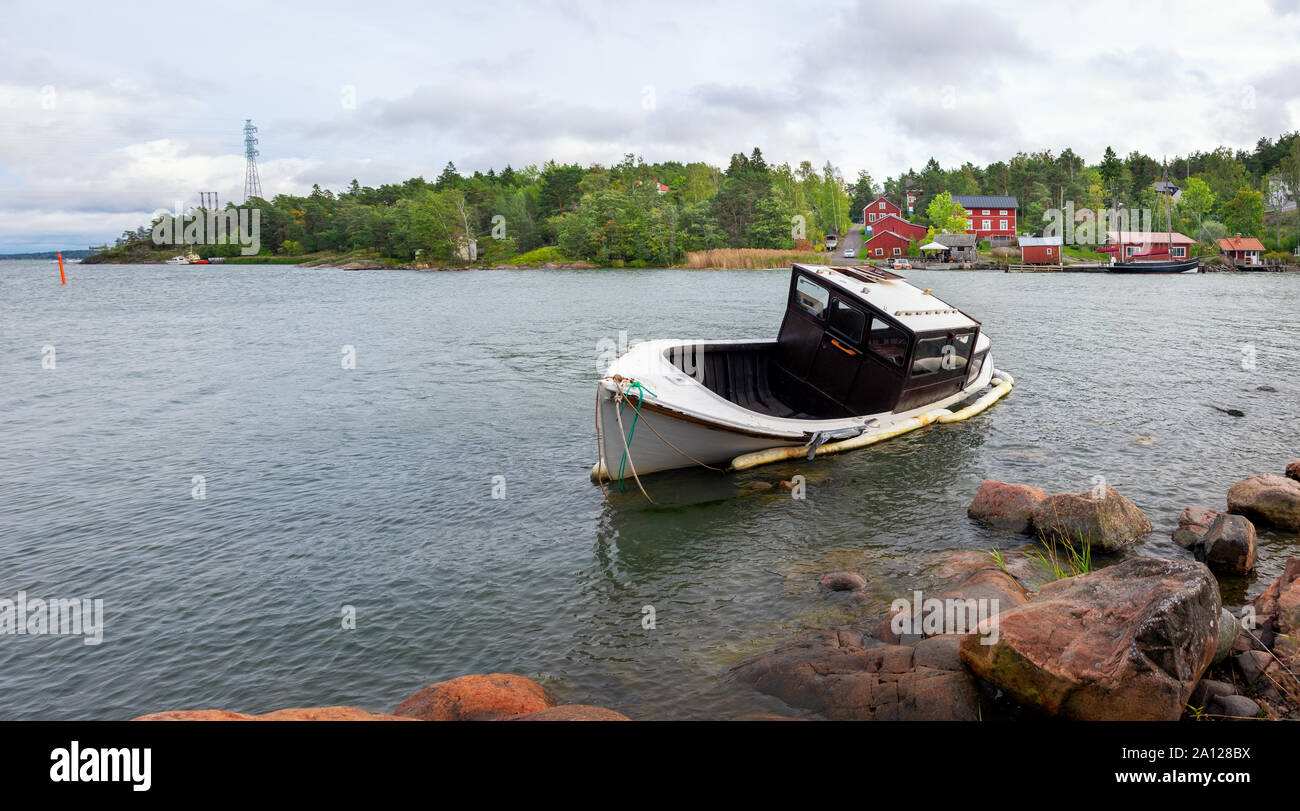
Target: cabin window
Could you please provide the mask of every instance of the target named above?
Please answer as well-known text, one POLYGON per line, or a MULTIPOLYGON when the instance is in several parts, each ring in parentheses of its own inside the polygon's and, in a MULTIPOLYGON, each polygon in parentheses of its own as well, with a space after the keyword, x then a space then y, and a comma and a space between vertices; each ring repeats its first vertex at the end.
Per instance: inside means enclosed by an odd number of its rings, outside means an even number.
POLYGON ((1172 256, 1176 258, 1185 258, 1187 254, 1187 250, 1185 246, 1176 246, 1172 248, 1172 256))
POLYGON ((866 314, 861 310, 848 304, 838 298, 832 303, 829 322, 830 327, 855 344, 861 344, 866 326, 866 314))
POLYGON ((830 298, 829 291, 819 284, 804 276, 798 276, 796 283, 795 302, 802 309, 818 318, 822 318, 830 298))
POLYGON ((897 256, 901 255, 901 248, 899 247, 893 247, 892 252, 893 256, 897 256))
POLYGON ((875 251, 875 255, 878 256, 883 256, 884 252, 882 248, 876 248, 875 251))
POLYGON ((1130 245, 1125 247, 1125 253, 1126 257, 1130 257, 1134 256, 1137 252, 1138 248, 1137 246, 1130 245))
POLYGON ((951 377, 965 374, 972 349, 973 332, 964 332, 919 339, 914 355, 911 372, 913 378, 933 376, 951 377))
POLYGON ((870 214, 870 222, 874 223, 876 221, 877 217, 876 212, 875 214, 874 212, 870 214))
POLYGON ((882 200, 879 204, 879 208, 880 210, 884 210, 886 206, 886 203, 882 200))
POLYGON ((873 318, 867 344, 869 350, 892 367, 903 367, 907 351, 909 339, 908 334, 890 324, 878 318, 873 318))

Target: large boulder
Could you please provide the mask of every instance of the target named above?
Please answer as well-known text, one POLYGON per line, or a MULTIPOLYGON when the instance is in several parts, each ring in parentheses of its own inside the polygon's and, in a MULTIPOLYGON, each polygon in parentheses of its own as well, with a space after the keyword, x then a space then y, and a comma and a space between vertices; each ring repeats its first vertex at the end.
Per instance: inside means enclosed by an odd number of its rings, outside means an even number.
POLYGON ((257 716, 249 714, 220 710, 176 710, 151 713, 133 718, 132 721, 254 721, 259 720, 257 716))
POLYGON ((1256 634, 1266 645, 1273 646, 1277 636, 1300 637, 1300 558, 1292 557, 1286 561, 1282 574, 1254 600, 1256 634))
POLYGON ((1220 511, 1204 507, 1190 506, 1184 509, 1180 515, 1178 527, 1172 534, 1173 541, 1182 547, 1189 549, 1195 547, 1204 536, 1213 522, 1224 513, 1220 511))
POLYGON ((986 646, 976 634, 963 637, 960 649, 962 660, 981 678, 1019 703, 1048 715, 1081 720, 1178 720, 1195 684, 1212 661, 1218 642, 1221 604, 1217 581, 1202 563, 1133 557, 1107 569, 1048 583, 1025 605, 1005 611, 999 616, 997 642, 986 646))
POLYGON ((1287 467, 1285 471, 1287 477, 1296 480, 1300 480, 1300 460, 1298 460, 1290 463, 1287 467))
POLYGON ((944 627, 937 632, 946 635, 965 633, 969 627, 947 627, 949 618, 966 626, 976 625, 973 621, 991 618, 1001 612, 1027 602, 1026 590, 1014 577, 1000 570, 986 556, 984 561, 971 569, 959 583, 947 590, 936 595, 913 595, 906 608, 891 608, 889 615, 882 620, 875 632, 876 637, 890 644, 914 643, 927 636, 934 636, 934 606, 943 605, 944 627))
POLYGON ((1238 575, 1246 574, 1254 568, 1256 557, 1256 533, 1253 524, 1243 516, 1232 514, 1219 515, 1194 548, 1195 557, 1215 571, 1238 575))
POLYGON ((1094 490, 1048 496, 1033 509, 1032 518, 1035 528, 1046 538, 1067 541, 1077 547, 1081 541, 1087 542, 1093 550, 1112 552, 1120 549, 1153 530, 1152 522, 1136 505, 1113 488, 1108 486, 1099 492, 1094 490))
POLYGON ((1300 532, 1300 481, 1271 474, 1258 474, 1239 481, 1230 488, 1228 495, 1229 512, 1244 515, 1254 520, 1291 532, 1300 532))
POLYGON ((1027 532, 1031 529, 1033 509, 1048 495, 1043 490, 1028 485, 1012 484, 991 480, 984 480, 968 508, 968 515, 997 529, 1015 532, 1027 532))
POLYGON ((732 668, 732 677, 789 704, 835 720, 977 720, 980 716, 980 695, 977 683, 962 665, 957 653, 958 636, 929 638, 915 645, 883 645, 858 631, 842 630, 822 633, 784 644, 771 652, 748 659, 732 668))
POLYGON ((430 721, 474 721, 497 720, 541 712, 555 706, 556 702, 541 685, 531 680, 517 675, 493 673, 469 675, 434 684, 417 692, 396 708, 395 715, 430 721))

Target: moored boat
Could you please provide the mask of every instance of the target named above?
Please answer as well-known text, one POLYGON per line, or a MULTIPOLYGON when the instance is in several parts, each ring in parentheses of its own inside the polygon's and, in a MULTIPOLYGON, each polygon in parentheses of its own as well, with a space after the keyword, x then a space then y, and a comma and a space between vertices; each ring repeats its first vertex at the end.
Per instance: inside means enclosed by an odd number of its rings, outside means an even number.
POLYGON ((794 264, 785 315, 776 340, 650 341, 635 346, 611 365, 598 385, 596 423, 599 458, 591 473, 593 480, 617 480, 691 465, 734 470, 800 456, 812 457, 862 447, 932 423, 959 421, 980 412, 1011 390, 1012 379, 993 368, 989 339, 974 318, 891 272, 866 266, 834 267, 794 264), (949 410, 992 384, 994 388, 967 409, 949 410))

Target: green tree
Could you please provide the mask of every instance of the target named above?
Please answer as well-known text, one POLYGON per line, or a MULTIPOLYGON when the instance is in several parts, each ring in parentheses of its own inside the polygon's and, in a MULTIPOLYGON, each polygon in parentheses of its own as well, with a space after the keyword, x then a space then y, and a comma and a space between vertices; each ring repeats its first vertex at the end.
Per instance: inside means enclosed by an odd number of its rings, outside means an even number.
POLYGON ((969 227, 966 209, 960 204, 955 202, 949 192, 945 191, 935 196, 927 206, 926 213, 930 224, 935 233, 964 233, 969 227))
POLYGON ((1230 233, 1239 233, 1244 236, 1257 237, 1262 234, 1264 209, 1263 196, 1259 191, 1244 186, 1229 200, 1222 207, 1224 214, 1224 224, 1230 233))

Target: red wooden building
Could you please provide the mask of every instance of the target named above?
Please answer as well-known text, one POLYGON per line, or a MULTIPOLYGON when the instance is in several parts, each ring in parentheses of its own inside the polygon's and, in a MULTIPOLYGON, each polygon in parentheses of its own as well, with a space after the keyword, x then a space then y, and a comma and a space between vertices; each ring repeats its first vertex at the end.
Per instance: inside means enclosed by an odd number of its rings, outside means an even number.
POLYGON ((1015 237, 1017 228, 1017 197, 1011 196, 953 195, 952 199, 965 208, 969 225, 967 233, 975 234, 980 240, 995 236, 1015 237))
POLYGON ((1218 243, 1221 254, 1237 263, 1242 264, 1258 265, 1265 249, 1261 241, 1254 238, 1243 238, 1242 234, 1237 233, 1234 238, 1219 239, 1218 243))
POLYGON ((901 208, 884 197, 880 197, 863 208, 863 223, 871 227, 880 219, 888 215, 901 216, 901 208))
POLYGON ((1022 262, 1026 264, 1061 264, 1062 237, 1022 237, 1019 240, 1022 262))
POLYGON ((888 258, 902 256, 906 256, 912 240, 891 231, 878 229, 874 235, 863 244, 863 256, 870 258, 888 258))
POLYGON ((876 220, 873 233, 879 233, 883 231, 890 231, 909 240, 918 240, 924 237, 927 232, 925 227, 908 221, 896 215, 891 214, 876 220))
POLYGON ((1153 232, 1127 231, 1107 231, 1107 247, 1118 247, 1117 261, 1127 261, 1135 257, 1142 258, 1161 259, 1167 257, 1174 260, 1188 258, 1190 247, 1195 244, 1195 240, 1181 233, 1173 232, 1171 237, 1165 231, 1153 232))

